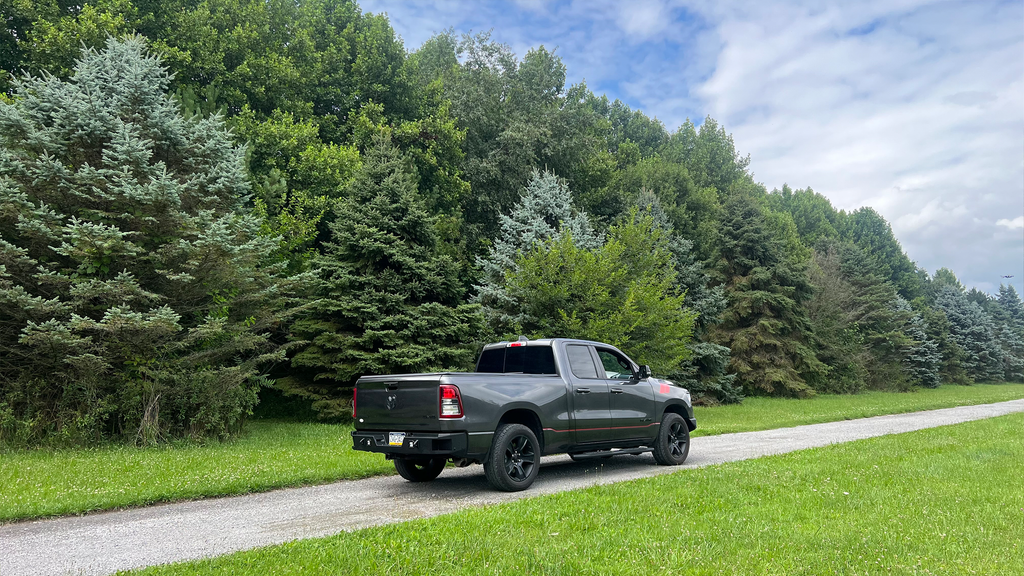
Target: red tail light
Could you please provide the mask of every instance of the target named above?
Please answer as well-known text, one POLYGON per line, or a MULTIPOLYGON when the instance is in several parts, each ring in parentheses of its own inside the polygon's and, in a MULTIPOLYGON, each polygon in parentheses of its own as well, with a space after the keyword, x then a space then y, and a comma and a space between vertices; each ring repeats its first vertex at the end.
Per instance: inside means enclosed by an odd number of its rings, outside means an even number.
POLYGON ((455 385, 440 385, 439 418, 458 418, 463 417, 463 408, 460 391, 455 385))
POLYGON ((353 391, 352 412, 352 417, 354 421, 356 418, 356 399, 357 389, 354 388, 353 391))

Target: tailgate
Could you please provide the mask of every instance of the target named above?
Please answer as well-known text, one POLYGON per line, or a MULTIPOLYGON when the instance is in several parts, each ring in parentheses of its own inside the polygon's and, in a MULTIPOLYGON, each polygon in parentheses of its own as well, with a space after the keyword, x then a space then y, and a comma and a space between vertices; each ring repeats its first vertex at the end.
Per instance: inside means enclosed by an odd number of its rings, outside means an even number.
POLYGON ((360 430, 426 431, 440 431, 439 413, 439 385, 442 374, 412 374, 406 375, 372 376, 360 378, 356 385, 356 428, 360 430))

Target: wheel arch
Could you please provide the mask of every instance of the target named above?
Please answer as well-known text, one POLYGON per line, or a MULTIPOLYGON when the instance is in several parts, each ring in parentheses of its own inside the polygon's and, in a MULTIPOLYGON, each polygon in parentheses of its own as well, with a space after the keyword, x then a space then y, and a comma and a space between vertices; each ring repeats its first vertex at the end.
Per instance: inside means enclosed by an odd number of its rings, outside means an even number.
POLYGON ((677 402, 675 403, 671 403, 666 406, 662 415, 662 419, 666 413, 675 413, 680 415, 687 424, 687 426, 691 432, 697 428, 692 421, 691 412, 684 403, 677 402))
POLYGON ((521 424, 531 429, 536 437, 538 442, 541 453, 543 453, 544 447, 544 442, 543 429, 540 418, 535 411, 529 408, 512 408, 503 413, 496 426, 504 424, 521 424))

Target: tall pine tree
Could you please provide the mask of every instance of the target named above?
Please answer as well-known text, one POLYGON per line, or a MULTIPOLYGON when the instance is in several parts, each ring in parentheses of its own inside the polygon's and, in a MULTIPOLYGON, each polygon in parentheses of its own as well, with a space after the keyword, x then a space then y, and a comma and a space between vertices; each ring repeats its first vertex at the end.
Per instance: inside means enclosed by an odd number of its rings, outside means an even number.
POLYGON ((963 364, 967 356, 966 352, 951 335, 951 325, 946 315, 942 310, 928 306, 924 302, 924 298, 919 298, 914 301, 913 305, 924 321, 924 329, 929 339, 936 343, 940 358, 939 371, 940 381, 945 384, 967 385, 971 383, 963 364))
POLYGON ((809 269, 809 277, 815 288, 813 295, 806 304, 814 335, 818 358, 829 367, 828 377, 817 386, 818 391, 833 393, 855 393, 863 390, 867 377, 870 354, 864 343, 864 336, 855 320, 855 312, 858 308, 858 291, 843 272, 840 244, 823 238, 815 249, 809 269))
POLYGON ((939 370, 941 361, 938 344, 927 336, 925 323, 920 314, 914 312, 909 303, 901 297, 897 296, 894 305, 896 312, 906 318, 905 323, 902 330, 908 339, 901 350, 903 356, 902 363, 915 384, 930 388, 938 387, 941 382, 939 370))
POLYGON ((304 371, 279 383, 284 392, 313 399, 313 408, 324 418, 340 418, 348 412, 353 382, 363 374, 407 373, 448 368, 468 368, 473 360, 473 346, 482 324, 479 305, 463 304, 464 291, 458 277, 458 266, 450 257, 440 254, 432 218, 425 210, 417 193, 415 176, 404 157, 386 134, 376 136, 374 144, 366 153, 363 165, 336 208, 325 253, 314 262, 321 272, 321 297, 310 318, 296 324, 295 335, 310 343, 293 358, 293 366, 304 371))
POLYGON ((843 271, 848 281, 853 285, 855 293, 854 307, 849 311, 849 317, 858 332, 868 354, 865 363, 865 383, 868 388, 895 390, 908 389, 913 383, 913 376, 906 371, 905 352, 914 346, 914 342, 904 330, 913 316, 913 311, 896 305, 900 298, 894 285, 882 272, 884 268, 863 249, 851 243, 844 243, 841 250, 843 271))
POLYGON ((712 332, 717 342, 730 348, 732 352, 730 366, 745 390, 753 393, 801 396, 813 393, 811 384, 825 377, 828 368, 817 359, 810 345, 810 330, 808 318, 802 304, 811 294, 812 289, 808 281, 804 264, 786 259, 783 246, 769 232, 760 208, 754 200, 738 194, 727 203, 722 226, 721 260, 718 271, 723 277, 729 305, 722 317, 722 321, 712 332))
POLYGON ((1011 324, 1024 335, 1024 305, 1012 284, 1003 285, 1001 283, 997 300, 1000 306, 1011 320, 1011 324))
POLYGON ((1000 285, 999 295, 992 303, 992 307, 997 313, 996 337, 1003 351, 1004 359, 1004 378, 1008 381, 1024 381, 1024 305, 1012 285, 1000 285))

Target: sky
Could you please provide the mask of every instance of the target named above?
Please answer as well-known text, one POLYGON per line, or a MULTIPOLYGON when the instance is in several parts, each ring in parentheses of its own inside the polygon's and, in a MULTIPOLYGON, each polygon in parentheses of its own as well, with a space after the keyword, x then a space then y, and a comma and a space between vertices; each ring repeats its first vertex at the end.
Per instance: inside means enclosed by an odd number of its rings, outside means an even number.
POLYGON ((363 10, 387 15, 411 52, 432 35, 452 27, 457 33, 491 31, 493 39, 508 45, 520 56, 539 44, 556 51, 566 65, 569 84, 585 81, 589 88, 659 119, 673 132, 688 118, 699 124, 710 115, 732 134, 740 154, 750 154, 753 177, 770 190, 784 185, 813 189, 847 211, 870 205, 887 219, 910 258, 933 274, 940 266, 952 269, 966 286, 992 293, 1008 281, 1024 296, 1024 2, 903 0, 835 2, 753 0, 721 1, 681 0, 471 1, 361 0, 363 10))

